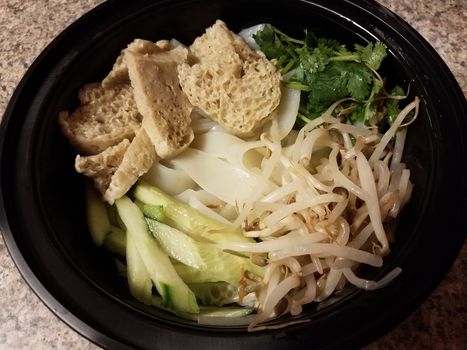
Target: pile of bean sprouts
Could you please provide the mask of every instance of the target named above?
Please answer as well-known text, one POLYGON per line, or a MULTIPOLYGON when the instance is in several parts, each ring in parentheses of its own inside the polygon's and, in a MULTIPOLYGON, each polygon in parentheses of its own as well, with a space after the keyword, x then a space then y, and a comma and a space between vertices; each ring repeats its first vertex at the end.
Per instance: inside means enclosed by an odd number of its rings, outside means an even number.
POLYGON ((268 132, 262 133, 259 144, 267 150, 261 166, 260 173, 264 183, 271 182, 277 185, 267 193, 261 185, 242 203, 237 203, 239 214, 233 224, 243 226, 245 236, 256 238, 257 243, 223 243, 219 245, 225 250, 248 253, 261 264, 266 266, 265 276, 255 288, 257 299, 257 313, 249 325, 249 330, 263 329, 261 323, 288 313, 298 316, 305 304, 322 301, 349 283, 366 290, 384 287, 402 271, 397 267, 379 281, 370 281, 358 277, 356 271, 361 264, 381 268, 384 258, 389 252, 392 223, 410 198, 413 186, 410 180, 410 170, 401 162, 408 125, 417 117, 420 99, 416 98, 400 112, 392 125, 384 134, 380 134, 377 127, 358 126, 347 124, 331 114, 342 101, 337 101, 320 117, 311 121, 297 132, 292 131, 282 142, 278 133, 277 122, 273 122, 268 132))

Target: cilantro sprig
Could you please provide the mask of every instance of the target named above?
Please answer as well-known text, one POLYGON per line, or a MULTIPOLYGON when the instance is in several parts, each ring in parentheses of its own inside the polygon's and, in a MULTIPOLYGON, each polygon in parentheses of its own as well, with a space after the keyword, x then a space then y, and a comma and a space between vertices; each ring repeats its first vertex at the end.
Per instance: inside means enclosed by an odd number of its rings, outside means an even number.
MULTIPOLYGON (((301 124, 320 115, 334 102, 340 99, 347 98, 352 99, 341 105, 336 113, 343 112, 350 123, 361 122, 369 124, 375 121, 380 122, 383 114, 390 124, 398 110, 398 99, 382 99, 381 94, 387 94, 384 90, 384 82, 377 72, 387 54, 386 46, 381 42, 369 43, 365 46, 355 44, 353 50, 349 50, 346 46, 333 39, 321 38, 306 30, 302 40, 291 37, 271 25, 265 25, 264 29, 254 35, 254 39, 268 59, 275 59, 277 65, 284 77, 284 84, 290 88, 302 90, 302 99, 297 123, 301 124)), ((403 90, 398 86, 396 91, 391 91, 389 95, 404 95, 403 90)))

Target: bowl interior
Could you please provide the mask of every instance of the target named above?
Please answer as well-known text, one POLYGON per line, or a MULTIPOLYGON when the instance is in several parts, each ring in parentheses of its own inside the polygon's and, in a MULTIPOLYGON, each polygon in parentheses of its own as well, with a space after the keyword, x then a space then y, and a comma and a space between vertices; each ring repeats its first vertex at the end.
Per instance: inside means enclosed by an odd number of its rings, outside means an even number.
MULTIPOLYGON (((237 6, 233 5, 231 10, 225 6, 217 8, 211 4, 198 3, 195 7, 168 6, 163 10, 144 11, 126 19, 113 30, 109 30, 97 40, 89 42, 62 74, 62 78, 56 89, 49 94, 50 102, 37 126, 37 132, 39 149, 35 158, 40 161, 36 177, 37 189, 41 194, 42 208, 51 228, 49 233, 61 250, 84 276, 111 294, 139 308, 148 309, 133 300, 122 280, 118 278, 110 255, 93 245, 84 222, 83 178, 75 173, 73 163, 75 152, 70 148, 57 127, 56 117, 59 111, 73 109, 77 103, 77 92, 84 84, 101 80, 110 69, 120 50, 135 38, 154 40, 176 38, 188 45, 218 18, 224 20, 232 30, 237 31, 256 23, 271 22, 282 30, 298 37, 302 36, 304 27, 312 30, 319 35, 334 38, 351 45, 375 39, 369 32, 357 29, 353 23, 345 22, 326 12, 303 10, 299 3, 285 10, 281 7, 270 9, 266 15, 262 6, 252 5, 246 13, 236 10, 237 6), (173 11, 177 11, 177 17, 172 16, 173 11)), ((413 198, 405 213, 398 231, 397 242, 388 261, 394 260, 410 238, 420 212, 428 198, 428 173, 431 149, 424 146, 430 145, 430 126, 426 118, 421 118, 410 130, 405 160, 413 171, 412 179, 416 187, 413 198)), ((386 60, 382 70, 391 84, 398 83, 406 87, 411 78, 404 65, 393 55, 386 60)), ((421 94, 416 87, 411 89, 411 95, 421 94)), ((159 310, 150 307, 151 314, 162 314, 159 310)), ((163 312, 163 317, 173 318, 163 312)), ((181 323, 188 323, 183 320, 177 320, 181 323)))
MULTIPOLYGON (((135 38, 154 40, 175 38, 188 45, 217 19, 222 19, 233 32, 258 23, 270 22, 290 35, 301 36, 305 27, 321 36, 330 37, 351 45, 377 39, 383 40, 391 51, 382 68, 383 75, 387 77, 389 85, 397 83, 406 88, 410 85, 410 98, 417 95, 422 98, 420 117, 409 129, 404 159, 411 171, 411 178, 415 188, 412 199, 403 212, 391 254, 386 260, 384 268, 378 271, 368 270, 367 275, 371 277, 382 276, 396 266, 404 267, 416 252, 412 249, 417 243, 429 222, 423 221, 432 199, 436 183, 438 155, 442 148, 435 136, 439 129, 435 111, 423 98, 428 96, 427 85, 418 76, 415 61, 403 53, 391 41, 391 37, 374 30, 380 23, 370 25, 363 20, 352 17, 359 10, 345 3, 340 6, 340 15, 330 4, 328 9, 321 2, 287 1, 268 2, 262 1, 162 1, 158 2, 143 2, 145 5, 126 13, 125 5, 113 4, 115 11, 100 22, 96 21, 77 27, 70 42, 59 44, 63 55, 56 54, 51 61, 50 70, 40 77, 42 82, 29 106, 23 124, 17 127, 25 137, 19 142, 18 151, 24 156, 14 163, 17 177, 14 181, 21 184, 18 199, 13 207, 18 218, 29 217, 29 223, 18 223, 19 230, 14 237, 23 255, 35 263, 29 265, 36 275, 49 281, 49 289, 60 295, 63 303, 69 302, 69 309, 80 314, 79 305, 73 306, 73 291, 64 292, 64 286, 70 278, 70 289, 90 288, 103 299, 110 300, 122 315, 139 314, 142 322, 153 322, 161 327, 176 326, 191 333, 201 329, 210 332, 245 334, 245 327, 235 327, 228 329, 198 326, 157 309, 144 306, 132 298, 123 280, 117 275, 111 255, 93 245, 85 223, 84 208, 84 179, 74 171, 75 152, 61 134, 57 122, 58 113, 63 110, 72 110, 78 105, 77 92, 84 84, 99 81, 107 74, 120 51, 135 38), (66 264, 68 274, 60 281, 50 276, 62 274, 66 264), (43 259, 45 254, 50 254, 50 262, 43 259), (30 228, 37 222, 37 233, 30 228)), ((319 307, 309 306, 301 317, 316 320, 316 330, 324 330, 349 303, 364 308, 370 295, 404 294, 403 279, 396 281, 384 291, 366 293, 349 288, 346 292, 319 307)))

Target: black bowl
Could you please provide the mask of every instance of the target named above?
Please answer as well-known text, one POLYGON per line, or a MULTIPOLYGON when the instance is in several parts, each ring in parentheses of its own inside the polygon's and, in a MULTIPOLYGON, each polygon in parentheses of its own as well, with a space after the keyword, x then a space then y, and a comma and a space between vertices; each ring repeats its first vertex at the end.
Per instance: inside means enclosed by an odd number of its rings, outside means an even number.
POLYGON ((1 228, 10 253, 26 281, 50 309, 73 328, 99 345, 110 348, 229 348, 286 349, 294 346, 312 348, 355 347, 368 343, 394 326, 420 305, 446 273, 462 246, 465 236, 461 218, 467 215, 466 199, 467 149, 464 137, 467 133, 465 98, 449 70, 430 45, 406 23, 388 10, 373 2, 365 0, 328 1, 212 0, 158 1, 147 0, 130 2, 110 1, 96 8, 65 30, 36 60, 19 85, 7 108, 0 130, 1 184, 1 228), (222 19, 235 31, 257 23, 268 22, 293 35, 301 35, 303 29, 308 28, 323 36, 333 37, 350 44, 380 39, 389 47, 390 54, 382 69, 391 82, 410 86, 410 95, 421 97, 421 115, 409 131, 405 160, 411 170, 415 189, 412 200, 404 212, 397 233, 397 241, 382 270, 369 273, 376 278, 399 265, 404 271, 391 285, 381 290, 365 292, 349 288, 339 297, 305 310, 302 318, 310 318, 312 323, 293 326, 281 330, 250 334, 242 327, 228 328, 198 325, 134 301, 124 284, 115 273, 110 256, 93 246, 84 219, 83 178, 74 172, 74 152, 60 133, 56 119, 59 111, 73 108, 77 103, 77 90, 86 83, 101 80, 110 69, 120 50, 137 37, 154 40, 174 37, 188 44, 217 19, 222 19))

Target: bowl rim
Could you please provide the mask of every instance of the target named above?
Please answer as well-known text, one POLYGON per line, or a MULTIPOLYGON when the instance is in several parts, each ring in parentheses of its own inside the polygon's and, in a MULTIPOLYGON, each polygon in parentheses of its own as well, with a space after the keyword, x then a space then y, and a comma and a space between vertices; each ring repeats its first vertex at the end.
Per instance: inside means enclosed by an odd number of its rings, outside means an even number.
MULTIPOLYGON (((5 178, 2 170, 0 177, 1 188, 0 197, 2 204, 0 212, 0 225, 7 249, 22 276, 34 292, 52 312, 67 324, 89 340, 99 345, 112 348, 130 348, 132 347, 89 325, 76 316, 70 309, 55 297, 39 279, 29 265, 17 243, 10 227, 11 213, 7 213, 5 191, 5 178)), ((114 16, 118 17, 118 13, 123 13, 125 6, 118 4, 117 0, 111 0, 99 5, 81 17, 69 26, 46 47, 30 67, 18 85, 5 111, 0 128, 0 160, 3 165, 8 155, 4 153, 8 129, 11 128, 11 121, 20 98, 43 63, 53 52, 57 51, 57 46, 89 23, 104 15, 114 12, 114 16)), ((346 0, 345 3, 373 16, 384 14, 388 26, 397 26, 398 29, 392 28, 401 36, 407 36, 416 41, 413 45, 417 45, 429 57, 437 63, 437 71, 449 84, 454 99, 457 99, 457 109, 465 118, 459 121, 459 130, 467 130, 465 98, 455 79, 449 69, 429 43, 424 39, 409 25, 392 12, 375 2, 366 0, 346 0)), ((418 306, 431 292, 450 267, 462 246, 466 236, 458 233, 455 241, 457 245, 450 248, 450 253, 436 272, 438 277, 426 284, 426 290, 419 292, 413 301, 418 306)), ((387 324, 368 339, 372 340, 389 329, 407 316, 415 308, 411 307, 401 311, 393 325, 387 324)), ((169 1, 144 1, 149 6, 159 6, 169 1)), ((324 1, 315 0, 307 1, 302 0, 301 2, 321 6, 324 1)), ((461 140, 461 154, 467 154, 465 141, 461 140)), ((460 211, 466 214, 467 210, 465 199, 460 211)), ((467 163, 464 159, 461 172, 466 173, 467 163)), ((459 193, 467 194, 466 186, 464 183, 459 193)), ((189 1, 178 1, 180 3, 189 1)))

